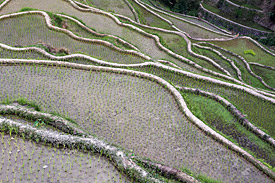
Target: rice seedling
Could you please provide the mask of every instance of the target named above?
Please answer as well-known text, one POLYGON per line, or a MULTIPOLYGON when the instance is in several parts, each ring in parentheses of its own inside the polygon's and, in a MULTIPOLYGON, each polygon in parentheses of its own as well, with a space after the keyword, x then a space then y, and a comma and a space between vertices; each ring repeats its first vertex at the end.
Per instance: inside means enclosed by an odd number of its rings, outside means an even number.
MULTIPOLYGON (((261 82, 248 71, 245 64, 240 58, 220 49, 220 53, 198 46, 204 44, 190 39, 230 38, 231 36, 218 33, 219 29, 191 17, 168 14, 144 4, 138 0, 82 0, 74 1, 50 0, 46 1, 26 0, 9 1, 4 7, 0 7, 0 59, 0 103, 0 182, 164 182, 182 182, 186 178, 202 182, 274 182, 274 147, 269 145, 266 139, 275 138, 274 115, 274 94, 261 82), (226 99, 252 124, 267 134, 264 138, 245 128, 238 116, 234 115, 230 109, 209 97, 201 96, 200 90, 210 92, 226 99), (180 86, 197 89, 194 93, 179 91, 180 86), (19 11, 19 15, 5 18, 1 15, 19 11), (241 71, 242 78, 238 77, 237 69, 241 71), (34 10, 40 11, 32 14, 25 13, 34 10), (231 59, 234 63, 228 61, 225 57, 231 59)), ((273 55, 255 44, 250 44, 248 37, 226 41, 209 41, 246 58, 253 71, 272 85, 273 70, 269 67, 257 66, 258 63, 273 67, 273 55)))
POLYGON ((43 17, 35 15, 24 15, 26 16, 17 17, 13 19, 7 19, 1 21, 1 37, 2 38, 0 41, 5 44, 12 46, 16 46, 15 43, 23 47, 26 47, 34 45, 43 45, 45 48, 45 50, 52 54, 56 53, 56 49, 61 49, 63 48, 67 50, 69 54, 79 53, 83 53, 99 59, 105 60, 110 62, 125 63, 140 63, 146 61, 138 56, 133 55, 129 53, 122 53, 103 45, 94 44, 73 39, 69 38, 68 39, 68 35, 53 30, 49 30, 46 26, 43 20, 43 17), (33 24, 37 25, 30 28, 29 26, 33 24))
POLYGON ((29 140, 23 141, 20 137, 5 135, 2 138, 5 144, 10 144, 8 149, 2 149, 1 160, 2 158, 2 167, 6 167, 0 171, 0 176, 2 181, 13 181, 17 182, 22 181, 24 182, 29 181, 35 182, 54 181, 66 181, 74 182, 71 180, 87 182, 90 177, 97 177, 102 182, 129 182, 131 181, 120 174, 114 167, 107 162, 109 161, 101 157, 100 161, 94 160, 95 154, 89 154, 82 152, 77 152, 76 150, 64 149, 55 149, 55 151, 51 148, 47 148, 47 146, 39 145, 29 140), (61 163, 56 163, 61 158, 57 155, 62 152, 61 163), (112 176, 107 174, 104 172, 112 172, 112 176), (13 138, 17 138, 17 144, 14 142, 13 138), (67 169, 74 170, 71 174, 67 169), (21 155, 21 161, 17 157, 21 155), (79 162, 73 164, 73 161, 79 162), (81 171, 85 169, 86 173, 81 171), (18 147, 21 151, 17 151, 18 147), (44 157, 40 157, 42 153, 44 157), (92 163, 89 165, 87 161, 92 163))
MULTIPOLYGON (((77 70, 73 70, 57 67, 46 67, 42 69, 45 71, 42 75, 39 66, 1 66, 1 73, 7 73, 2 84, 6 86, 5 82, 12 83, 2 91, 2 96, 7 96, 8 91, 13 89, 14 83, 18 78, 24 87, 19 88, 10 98, 20 95, 28 99, 41 104, 42 108, 48 112, 56 111, 62 114, 63 107, 68 112, 70 117, 79 123, 79 125, 92 133, 113 143, 118 144, 127 149, 132 149, 135 154, 176 167, 180 167, 184 164, 194 172, 203 172, 206 174, 218 179, 224 178, 225 174, 217 174, 218 169, 222 167, 228 170, 228 175, 235 171, 238 172, 228 162, 238 159, 238 156, 225 149, 210 138, 205 135, 185 118, 183 114, 177 108, 176 102, 170 94, 162 87, 151 81, 131 76, 114 74, 103 72, 93 72, 77 70), (204 159, 214 161, 215 165, 210 169, 206 167, 202 167, 201 163, 204 159), (209 147, 214 147, 219 153, 221 150, 223 159, 218 159, 215 152, 202 150, 209 147), (43 92, 37 89, 41 79, 45 79, 45 91, 43 92), (85 112, 90 110, 94 112, 92 116, 86 116, 85 112), (71 101, 71 96, 76 92, 76 97, 73 103, 71 101), (177 133, 178 129, 187 129, 184 133, 177 133), (66 90, 60 83, 63 81, 66 85, 66 90), (188 153, 183 153, 183 148, 187 148, 188 153), (138 148, 142 143, 145 143, 142 149, 138 148), (13 77, 11 73, 17 73, 17 77, 13 77), (63 103, 57 102, 61 96, 63 103), (154 121, 154 123, 149 125, 148 121, 154 121), (138 114, 144 114, 140 118, 138 114), (91 125, 91 121, 95 121, 95 123, 91 125), (196 159, 200 156, 200 162, 196 159), (210 172, 215 170, 215 174, 210 172)), ((248 166, 246 161, 239 159, 242 165, 248 166)), ((237 169, 244 171, 242 166, 237 169)), ((46 171, 43 177, 47 177, 46 171)))
POLYGON ((121 0, 110 0, 106 1, 94 0, 87 0, 89 1, 82 0, 78 0, 78 2, 85 4, 92 7, 97 7, 95 8, 101 9, 106 11, 123 15, 133 19, 134 21, 135 17, 131 9, 127 4, 125 1, 121 0))

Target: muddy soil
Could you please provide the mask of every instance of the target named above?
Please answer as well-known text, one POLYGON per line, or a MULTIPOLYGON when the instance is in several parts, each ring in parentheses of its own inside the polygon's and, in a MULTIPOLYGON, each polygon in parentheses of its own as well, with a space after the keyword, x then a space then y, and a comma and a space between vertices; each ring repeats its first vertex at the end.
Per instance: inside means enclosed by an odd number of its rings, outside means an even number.
POLYGON ((97 43, 93 43, 82 41, 77 40, 72 38, 66 34, 52 30, 48 29, 46 25, 44 17, 39 15, 23 15, 25 16, 16 17, 9 19, 5 19, 0 21, 0 35, 1 33, 0 42, 6 44, 10 46, 15 46, 19 45, 25 47, 32 45, 39 45, 43 44, 53 48, 63 48, 67 50, 70 54, 75 54, 80 53, 88 55, 95 58, 114 63, 128 64, 141 63, 145 61, 145 60, 137 56, 130 54, 122 53, 111 48, 97 43))
POLYGON ((70 117, 87 130, 101 138, 105 139, 110 142, 117 144, 129 150, 132 149, 135 154, 157 161, 176 168, 181 168, 186 167, 198 174, 205 174, 213 178, 222 180, 226 182, 272 182, 269 178, 244 159, 220 145, 200 131, 197 127, 190 123, 177 107, 177 103, 167 90, 155 83, 151 81, 130 76, 107 73, 93 72, 70 69, 53 68, 49 68, 37 66, 2 66, 0 69, 0 77, 1 99, 23 97, 42 105, 42 109, 48 112, 57 112, 70 117))
POLYGON ((100 183, 103 182, 107 183, 111 182, 128 183, 133 182, 122 174, 112 165, 110 161, 104 158, 90 152, 86 152, 86 153, 75 150, 65 149, 59 149, 54 147, 46 146, 15 136, 5 135, 2 134, 0 146, 0 182, 51 182, 55 183, 76 182, 81 182, 85 183, 96 182, 100 183))

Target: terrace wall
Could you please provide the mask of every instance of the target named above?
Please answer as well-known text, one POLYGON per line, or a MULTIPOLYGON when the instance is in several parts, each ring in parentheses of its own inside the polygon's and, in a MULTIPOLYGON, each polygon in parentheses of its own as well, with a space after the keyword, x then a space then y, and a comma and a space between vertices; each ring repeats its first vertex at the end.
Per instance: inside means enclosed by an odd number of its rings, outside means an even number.
POLYGON ((269 34, 271 34, 271 32, 268 32, 259 30, 242 25, 227 19, 212 12, 206 9, 200 3, 200 10, 199 10, 203 16, 206 20, 218 26, 226 28, 242 35, 251 35, 259 37, 265 37, 269 34))

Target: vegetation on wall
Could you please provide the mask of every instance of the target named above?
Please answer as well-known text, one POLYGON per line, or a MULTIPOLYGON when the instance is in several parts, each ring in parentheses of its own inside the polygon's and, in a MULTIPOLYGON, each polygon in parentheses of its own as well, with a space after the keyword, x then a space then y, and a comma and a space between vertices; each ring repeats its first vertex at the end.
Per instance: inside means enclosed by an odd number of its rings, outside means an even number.
POLYGON ((160 0, 170 7, 171 10, 176 12, 181 13, 192 15, 196 16, 198 12, 196 11, 198 10, 200 1, 198 0, 160 0))
POLYGON ((275 36, 274 34, 270 34, 266 37, 262 37, 258 38, 260 37, 251 36, 252 38, 258 41, 267 46, 275 46, 275 36))

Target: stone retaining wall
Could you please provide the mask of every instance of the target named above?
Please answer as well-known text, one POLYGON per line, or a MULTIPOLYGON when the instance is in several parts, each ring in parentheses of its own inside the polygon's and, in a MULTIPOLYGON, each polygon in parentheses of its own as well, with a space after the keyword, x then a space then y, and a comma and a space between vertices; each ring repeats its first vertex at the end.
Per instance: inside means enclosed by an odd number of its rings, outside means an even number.
POLYGON ((202 4, 200 4, 200 8, 199 10, 202 14, 204 18, 205 19, 210 22, 218 26, 224 27, 230 30, 231 29, 235 32, 240 34, 243 35, 251 35, 259 37, 265 37, 270 34, 272 34, 272 32, 269 32, 263 31, 245 26, 238 23, 232 21, 216 14, 204 8, 202 4))
MULTIPOLYGON (((156 5, 150 0, 148 0, 152 5, 154 7, 165 12, 169 13, 171 15, 176 14, 174 15, 178 15, 184 17, 191 18, 202 21, 203 22, 213 27, 222 32, 226 34, 231 34, 231 32, 228 32, 228 31, 216 26, 217 25, 212 24, 209 22, 205 20, 201 19, 197 18, 199 17, 191 16, 175 12, 170 11, 160 7, 156 5)), ((192 23, 186 20, 185 21, 190 23, 192 23)), ((192 24, 194 24, 193 22, 192 24)))

